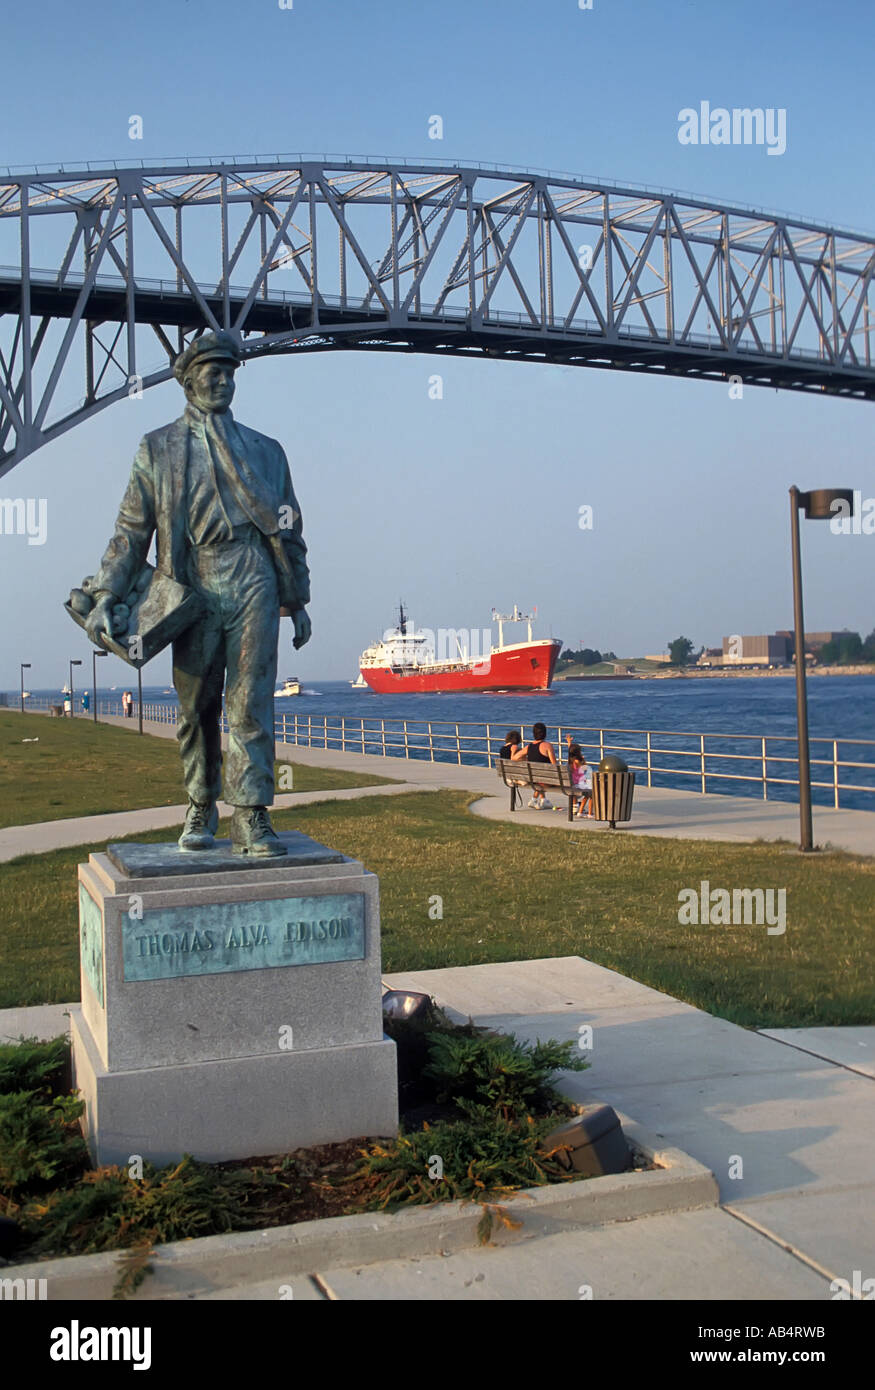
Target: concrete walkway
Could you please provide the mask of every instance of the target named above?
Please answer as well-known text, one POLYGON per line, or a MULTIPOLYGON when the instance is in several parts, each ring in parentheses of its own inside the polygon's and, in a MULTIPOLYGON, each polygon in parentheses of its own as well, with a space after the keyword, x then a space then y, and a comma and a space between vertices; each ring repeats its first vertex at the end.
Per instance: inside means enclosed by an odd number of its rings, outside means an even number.
POLYGON ((873 1056, 875 1028, 780 1030, 780 1038, 744 1030, 588 961, 570 958, 392 975, 385 982, 393 988, 423 989, 457 1012, 527 1039, 576 1037, 581 1024, 592 1028, 591 1069, 567 1078, 562 1089, 579 1101, 603 1100, 710 1166, 720 1183, 722 1208, 656 1216, 590 1231, 559 1233, 510 1247, 320 1272, 328 1297, 364 1300, 565 1300, 592 1299, 829 1300, 831 1280, 868 1268, 875 1239, 875 1176, 870 1159, 875 1133, 875 1087, 862 1070, 820 1058, 873 1056))
MULTIPOLYGON (((870 1270, 875 1238, 875 1078, 856 1063, 875 1053, 875 1028, 787 1029, 764 1033, 745 1030, 580 957, 393 974, 385 978, 386 987, 424 990, 457 1015, 528 1038, 579 1038, 581 1026, 592 1029, 588 1071, 567 1075, 562 1088, 577 1101, 604 1101, 711 1168, 720 1183, 722 1207, 644 1217, 591 1230, 562 1230, 509 1245, 319 1271, 317 1281, 291 1280, 300 1296, 365 1300, 579 1300, 589 1287, 593 1299, 829 1300, 831 1280, 870 1270)), ((65 1005, 0 1013, 0 1038, 56 1034, 66 1028, 65 1005)), ((224 1280, 217 1266, 213 1299, 277 1299, 276 1282, 224 1280)))
MULTIPOLYGON (((613 832, 606 822, 576 818, 569 824, 565 797, 550 810, 538 811, 525 808, 509 812, 509 793, 493 794, 472 804, 472 812, 487 819, 544 825, 578 834, 620 834, 734 842, 785 841, 799 845, 799 807, 785 803, 758 801, 754 799, 647 787, 635 790, 632 819, 628 824, 618 823, 613 832)), ((813 819, 815 843, 820 850, 840 849, 860 855, 875 855, 875 812, 815 809, 813 819)))
MULTIPOLYGON (((875 1078, 827 1056, 873 1056, 875 1028, 780 1029, 778 1036, 746 1030, 586 960, 570 958, 400 974, 386 980, 395 988, 423 989, 465 1016, 528 1039, 576 1037, 582 1024, 592 1029, 591 1069, 568 1077, 564 1088, 573 1099, 603 1099, 710 1167, 717 1177, 726 1209, 810 1267, 830 1271, 830 1278, 864 1267, 875 1244, 875 1172, 871 1160, 875 1136, 875 1078)), ((735 1297, 768 1296, 750 1290, 735 1297)))
MULTIPOLYGON (((72 818, 0 829, 0 864, 22 855, 46 853, 53 850, 113 841, 141 832, 169 828, 175 832, 171 838, 175 839, 183 824, 188 805, 176 805, 110 813, 87 817, 72 818)), ((275 809, 291 809, 329 800, 354 800, 362 797, 407 794, 413 789, 403 783, 396 785, 383 785, 282 794, 275 796, 275 809)), ((220 817, 230 817, 234 808, 220 801, 218 805, 220 817)))

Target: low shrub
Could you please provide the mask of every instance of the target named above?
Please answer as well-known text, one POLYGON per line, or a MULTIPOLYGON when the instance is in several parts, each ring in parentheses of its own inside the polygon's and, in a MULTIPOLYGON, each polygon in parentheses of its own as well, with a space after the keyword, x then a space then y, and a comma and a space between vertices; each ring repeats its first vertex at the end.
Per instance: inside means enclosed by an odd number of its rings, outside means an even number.
MULTIPOLYGON (((291 1185, 305 1180, 306 1155, 296 1155, 270 1171, 253 1164, 225 1167, 197 1161, 190 1156, 163 1168, 144 1163, 142 1177, 132 1177, 124 1167, 90 1169, 87 1148, 78 1126, 85 1104, 69 1091, 69 1043, 59 1038, 48 1044, 30 1040, 0 1050, 0 1212, 18 1222, 29 1257, 52 1254, 82 1254, 114 1249, 127 1250, 118 1289, 127 1293, 145 1277, 150 1248, 166 1242, 271 1224, 291 1185)), ((407 1085, 452 1114, 400 1136, 395 1142, 360 1150, 361 1163, 342 1180, 324 1171, 321 1187, 339 1193, 349 1183, 350 1210, 391 1210, 400 1206, 454 1199, 476 1200, 484 1206, 480 1233, 487 1235, 495 1218, 512 1225, 511 1217, 492 1201, 520 1188, 574 1179, 542 1143, 547 1134, 570 1109, 553 1084, 559 1070, 580 1070, 587 1065, 572 1042, 525 1043, 468 1024, 458 1027, 436 1008, 423 1021, 397 1027, 407 1040, 407 1085)))
POLYGON ((589 1065, 581 1056, 573 1041, 521 1042, 511 1035, 495 1034, 470 1035, 438 1032, 428 1037, 428 1062, 422 1074, 434 1083, 437 1101, 450 1101, 468 1114, 473 1106, 508 1118, 570 1111, 568 1105, 553 1084, 556 1074, 563 1070, 583 1070, 589 1065))
POLYGON ((402 1113, 407 1109, 432 1103, 436 1100, 436 1084, 426 1073, 431 1041, 436 1033, 474 1039, 487 1031, 470 1021, 466 1024, 456 1024, 431 1000, 428 1008, 410 1017, 383 1017, 383 1030, 395 1043, 400 1108, 402 1113))
POLYGON ((36 1185, 65 1180, 88 1162, 88 1152, 78 1122, 85 1104, 72 1094, 47 1100, 37 1091, 18 1091, 0 1094, 0 1195, 16 1200, 36 1185))
POLYGON ((70 1066, 70 1041, 64 1036, 48 1041, 41 1041, 34 1038, 22 1039, 18 1043, 0 1045, 0 1096, 11 1092, 34 1091, 50 1095, 67 1088, 70 1066))
POLYGON ((392 1145, 374 1145, 362 1151, 362 1164, 353 1178, 359 1185, 361 1206, 367 1210, 394 1210, 400 1207, 457 1199, 482 1200, 504 1196, 518 1188, 538 1186, 577 1177, 566 1172, 556 1158, 543 1153, 543 1141, 556 1123, 554 1115, 520 1120, 481 1110, 454 1121, 444 1121, 398 1138, 392 1145))
POLYGON ((490 1202, 518 1189, 576 1179, 543 1144, 547 1134, 573 1109, 555 1088, 554 1079, 561 1070, 583 1070, 587 1065, 572 1041, 527 1043, 469 1025, 465 1028, 443 1027, 423 1032, 421 1082, 435 1102, 450 1104, 457 1115, 403 1134, 391 1144, 377 1144, 361 1151, 362 1164, 354 1175, 359 1205, 367 1210, 393 1210, 404 1206, 458 1199, 476 1200, 485 1206, 481 1237, 488 1237, 494 1216, 513 1226, 508 1214, 490 1202))
POLYGON ((125 1168, 107 1167, 86 1171, 76 1185, 57 1190, 24 1206, 18 1220, 33 1242, 28 1254, 62 1251, 73 1254, 150 1245, 248 1228, 259 1223, 255 1207, 272 1180, 259 1169, 224 1170, 186 1156, 179 1162, 159 1169, 147 1163, 141 1179, 131 1178, 125 1168))

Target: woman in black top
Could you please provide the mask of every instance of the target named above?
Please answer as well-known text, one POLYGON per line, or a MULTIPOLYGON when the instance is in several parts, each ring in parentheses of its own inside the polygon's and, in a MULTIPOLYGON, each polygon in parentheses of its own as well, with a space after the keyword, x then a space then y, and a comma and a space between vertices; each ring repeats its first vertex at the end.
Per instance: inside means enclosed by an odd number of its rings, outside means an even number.
MULTIPOLYGON (((536 762, 556 764, 556 759, 552 744, 546 741, 546 727, 541 721, 532 725, 533 741, 527 745, 511 755, 513 760, 520 760, 525 759, 530 762, 536 762)), ((535 784, 535 794, 529 804, 532 809, 550 809, 552 804, 545 800, 545 787, 535 784)))

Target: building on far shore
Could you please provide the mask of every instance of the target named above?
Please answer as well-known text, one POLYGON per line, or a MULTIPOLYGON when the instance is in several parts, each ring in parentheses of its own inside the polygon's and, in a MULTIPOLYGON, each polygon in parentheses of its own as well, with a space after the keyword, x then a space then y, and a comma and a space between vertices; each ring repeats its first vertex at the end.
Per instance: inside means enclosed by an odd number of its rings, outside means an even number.
POLYGON ((786 665, 791 661, 792 644, 787 633, 724 636, 722 643, 721 664, 725 666, 742 665, 746 666, 757 665, 767 666, 786 665))
MULTIPOLYGON (((792 665, 795 660, 795 634, 788 630, 781 630, 773 634, 723 636, 721 648, 705 648, 695 664, 702 667, 779 667, 792 665)), ((806 661, 810 666, 815 663, 823 647, 829 643, 837 643, 850 637, 856 637, 859 642, 859 634, 845 631, 814 632, 805 634, 805 647, 806 661)))

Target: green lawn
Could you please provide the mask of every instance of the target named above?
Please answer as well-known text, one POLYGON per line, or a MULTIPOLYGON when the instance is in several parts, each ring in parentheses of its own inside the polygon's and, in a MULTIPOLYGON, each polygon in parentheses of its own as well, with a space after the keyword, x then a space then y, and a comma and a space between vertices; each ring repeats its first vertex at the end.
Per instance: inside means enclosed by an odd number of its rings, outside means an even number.
MULTIPOLYGON (((579 954, 740 1024, 756 1027, 875 1023, 872 959, 875 863, 838 852, 801 857, 786 846, 761 843, 742 845, 642 837, 626 832, 593 836, 483 820, 469 814, 469 794, 437 792, 319 804, 274 815, 279 828, 297 828, 364 861, 380 878, 384 972, 579 954), (680 926, 678 893, 704 879, 714 887, 787 889, 786 934, 769 936, 765 926, 680 926), (442 897, 443 919, 429 918, 430 898, 442 897)), ((0 868, 0 1007, 77 999, 79 993, 75 865, 87 856, 81 849, 16 860, 0 868)), ((166 831, 136 838, 166 840, 166 831)))
MULTIPOLYGON (((176 739, 147 735, 139 736, 134 730, 101 724, 82 718, 73 720, 3 711, 0 715, 0 827, 157 806, 184 804, 186 800, 176 739)), ((294 764, 294 791, 308 791, 384 784, 388 778, 294 764)))

